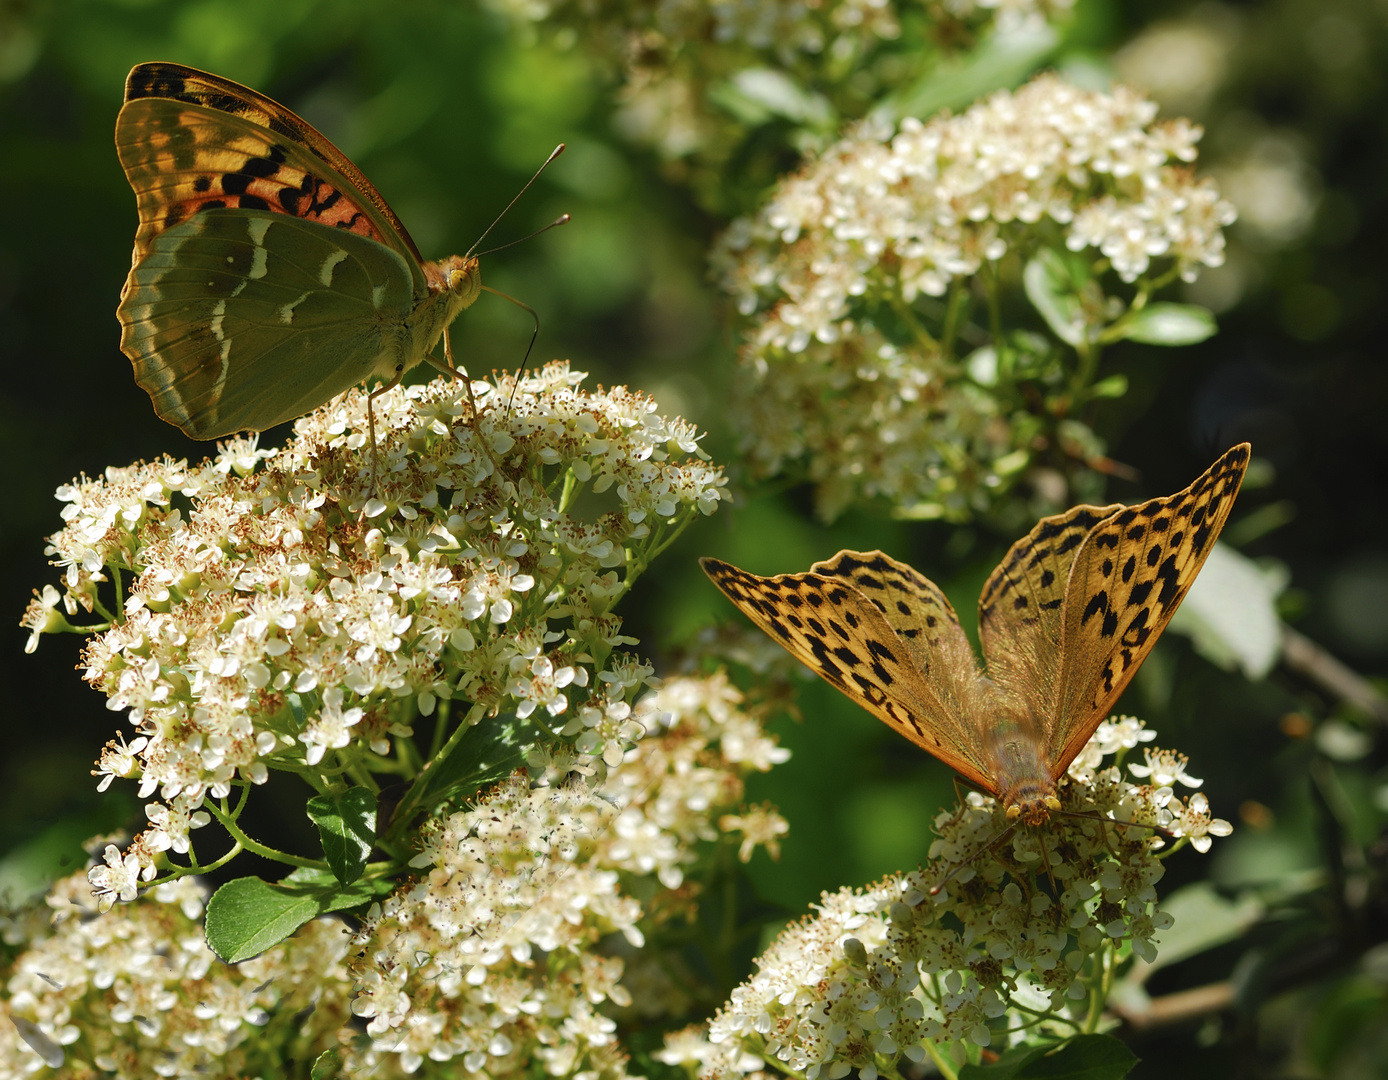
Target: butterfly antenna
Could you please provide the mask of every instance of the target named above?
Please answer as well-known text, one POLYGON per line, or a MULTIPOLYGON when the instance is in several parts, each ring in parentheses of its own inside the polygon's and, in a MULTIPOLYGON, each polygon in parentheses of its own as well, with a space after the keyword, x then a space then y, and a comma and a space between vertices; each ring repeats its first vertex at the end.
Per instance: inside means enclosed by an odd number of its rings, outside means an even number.
POLYGON ((471 258, 478 248, 489 234, 533 184, 548 165, 554 161, 565 149, 565 144, 561 143, 556 147, 545 161, 481 235, 464 256, 464 260, 471 258))
POLYGON ((478 258, 498 252, 525 242, 555 227, 569 223, 572 216, 565 212, 559 218, 528 235, 476 254, 478 258))

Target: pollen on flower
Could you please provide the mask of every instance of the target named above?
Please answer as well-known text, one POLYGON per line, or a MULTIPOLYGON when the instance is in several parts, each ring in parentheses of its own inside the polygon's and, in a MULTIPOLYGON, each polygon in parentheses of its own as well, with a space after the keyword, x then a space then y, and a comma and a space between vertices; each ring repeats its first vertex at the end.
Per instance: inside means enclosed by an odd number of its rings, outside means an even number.
POLYGON ((0 1059, 16 1077, 42 1068, 42 1054, 75 1056, 116 1077, 256 1074, 255 1061, 312 1060, 330 1050, 339 1054, 342 1076, 405 1077, 429 1062, 450 1063, 448 1074, 530 1077, 539 1062, 547 1075, 623 1080, 627 1073, 613 1015, 626 1010, 663 1020, 690 1008, 688 985, 676 978, 686 943, 645 944, 650 928, 697 921, 698 893, 686 887, 681 871, 708 859, 710 845, 725 843, 714 823, 744 800, 744 778, 776 755, 775 742, 724 675, 676 678, 638 698, 634 711, 649 734, 592 790, 575 781, 573 745, 561 742, 531 758, 568 773, 549 786, 517 773, 454 813, 427 821, 412 865, 421 875, 369 910, 354 933, 334 918, 317 919, 251 960, 221 964, 208 947, 201 922, 207 889, 191 876, 164 882, 137 894, 151 848, 174 843, 192 823, 185 802, 146 808, 161 843, 107 847, 99 866, 55 884, 43 909, 0 916, 12 957, 7 997, 0 1005, 0 1059))
POLYGON ((207 945, 199 919, 206 901, 206 887, 189 878, 152 888, 139 900, 94 919, 93 900, 82 873, 57 882, 47 896, 51 918, 26 926, 20 959, 9 971, 6 1000, 0 1004, 0 1059, 7 1075, 18 1077, 39 1071, 43 1063, 13 1021, 26 1021, 57 1049, 62 1074, 128 1077, 254 1075, 263 1059, 289 1060, 306 1045, 327 1049, 348 1038, 350 985, 346 963, 348 936, 341 923, 325 918, 307 924, 294 937, 236 965, 222 964, 207 945), (280 1035, 265 1027, 271 1015, 293 1015, 296 1021, 280 1035))
MULTIPOLYGON (((546 718, 572 718, 573 772, 614 767, 645 730, 632 716, 632 702, 653 680, 650 665, 631 654, 612 606, 625 590, 628 559, 644 564, 647 546, 714 510, 725 495, 721 470, 707 463, 692 426, 659 414, 654 400, 621 387, 595 393, 581 390, 582 375, 557 362, 517 382, 477 389, 482 404, 477 416, 460 407, 452 380, 392 390, 376 399, 376 454, 353 451, 354 436, 366 430, 366 394, 351 394, 296 422, 295 437, 280 450, 260 450, 253 438, 224 442, 213 460, 194 465, 168 459, 81 478, 59 490, 64 528, 50 539, 49 555, 63 573, 63 591, 51 587, 35 600, 24 622, 35 634, 67 628, 57 610, 115 612, 89 639, 83 657, 87 680, 136 726, 137 738, 108 746, 97 768, 103 788, 116 776, 140 779, 140 797, 161 796, 145 851, 184 853, 206 797, 226 798, 236 785, 265 784, 274 770, 322 769, 327 776, 392 756, 422 716, 473 725, 504 710, 530 726, 520 737, 531 746, 553 736, 546 718), (606 507, 580 515, 590 501, 606 507)), ((127 899, 155 870, 153 856, 134 867, 110 859, 93 880, 104 897, 127 899)))

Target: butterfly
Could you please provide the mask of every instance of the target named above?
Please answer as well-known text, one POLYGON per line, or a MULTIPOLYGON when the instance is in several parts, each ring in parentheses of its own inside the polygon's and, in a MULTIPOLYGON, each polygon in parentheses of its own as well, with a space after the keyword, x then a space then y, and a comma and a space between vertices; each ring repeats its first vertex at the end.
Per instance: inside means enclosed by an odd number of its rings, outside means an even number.
POLYGON ((1042 520, 1010 550, 982 587, 978 626, 986 669, 982 671, 950 601, 933 581, 881 552, 843 551, 803 573, 762 578, 710 557, 700 561, 709 578, 754 622, 821 677, 1003 805, 1009 821, 1038 826, 1060 807, 1055 786, 1126 687, 1187 593, 1227 519, 1251 456, 1248 442, 1232 447, 1184 491, 1136 505, 1079 506, 1042 520))
POLYGON ((305 414, 372 376, 395 385, 406 370, 425 360, 456 376, 458 371, 428 355, 456 316, 475 301, 482 288, 477 258, 467 255, 427 263, 393 210, 356 166, 324 136, 287 108, 235 82, 176 63, 138 64, 129 74, 114 134, 118 155, 137 200, 139 216, 130 271, 117 312, 122 327, 121 346, 160 417, 197 439, 212 439, 245 430, 259 431, 305 414))

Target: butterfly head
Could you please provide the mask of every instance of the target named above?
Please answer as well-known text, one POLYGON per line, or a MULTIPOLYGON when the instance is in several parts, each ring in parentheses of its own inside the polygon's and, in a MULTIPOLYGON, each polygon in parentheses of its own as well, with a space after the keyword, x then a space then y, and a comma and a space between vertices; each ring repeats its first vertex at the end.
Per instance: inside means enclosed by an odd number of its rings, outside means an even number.
POLYGON ((430 291, 436 294, 449 293, 448 307, 455 313, 470 306, 481 293, 480 263, 476 256, 459 256, 455 255, 441 261, 425 263, 423 268, 430 291))
POLYGON ((1029 827, 1045 825, 1050 819, 1051 813, 1061 810, 1061 804, 1050 785, 1032 783, 1019 786, 1006 801, 1006 816, 1009 822, 1018 822, 1029 827))

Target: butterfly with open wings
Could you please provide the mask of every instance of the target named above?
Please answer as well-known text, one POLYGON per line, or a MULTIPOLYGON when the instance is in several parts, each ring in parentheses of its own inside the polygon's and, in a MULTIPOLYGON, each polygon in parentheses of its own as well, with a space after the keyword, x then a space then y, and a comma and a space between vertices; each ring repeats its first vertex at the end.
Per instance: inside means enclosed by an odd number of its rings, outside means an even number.
POLYGON ((882 552, 844 551, 800 574, 760 577, 714 559, 700 560, 708 576, 744 613, 808 667, 981 790, 997 798, 1011 820, 1038 826, 1060 807, 1055 786, 1122 693, 1189 589, 1229 515, 1250 457, 1250 445, 1244 442, 1227 451, 1191 485, 1173 495, 1130 506, 1079 506, 1041 521, 1012 547, 984 585, 979 604, 979 631, 986 668, 982 671, 952 606, 938 585, 882 552))

